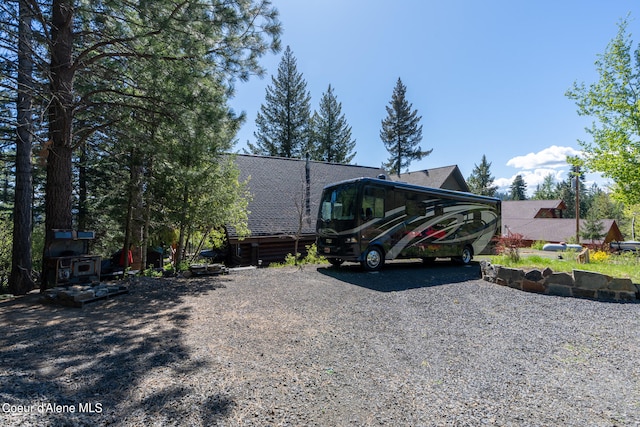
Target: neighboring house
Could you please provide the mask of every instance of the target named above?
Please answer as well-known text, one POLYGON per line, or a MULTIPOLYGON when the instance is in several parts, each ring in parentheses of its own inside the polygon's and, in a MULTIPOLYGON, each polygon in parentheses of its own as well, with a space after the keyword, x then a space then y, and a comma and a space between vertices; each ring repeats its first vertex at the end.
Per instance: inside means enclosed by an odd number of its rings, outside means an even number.
POLYGON ((502 201, 502 215, 503 221, 507 218, 539 218, 563 218, 563 213, 567 208, 566 204, 561 200, 525 200, 521 201, 502 201))
POLYGON ((239 239, 234 229, 229 227, 227 231, 232 263, 242 265, 266 265, 273 262, 282 262, 289 253, 294 254, 295 235, 299 237, 298 252, 306 254, 305 246, 315 242, 316 219, 322 190, 328 184, 344 180, 362 177, 377 177, 387 173, 382 169, 378 168, 310 161, 299 159, 237 154, 236 163, 239 169, 241 182, 249 179, 248 188, 253 197, 249 204, 249 215, 248 226, 252 235, 243 239, 239 239), (307 192, 307 176, 309 184, 307 192))
MULTIPOLYGON (((550 243, 558 243, 565 242, 575 237, 576 233, 576 218, 563 218, 563 211, 567 209, 565 203, 561 200, 528 200, 524 201, 502 201, 502 234, 506 236, 510 233, 522 235, 526 244, 531 244, 536 241, 542 241, 550 243)), ((580 242, 584 244, 600 244, 623 240, 622 235, 615 220, 611 219, 602 219, 602 223, 605 236, 602 240, 592 242, 581 238, 580 242)), ((580 230, 584 229, 585 221, 581 219, 579 223, 580 230)))
POLYGON ((435 188, 439 188, 466 192, 470 191, 465 179, 464 178, 457 165, 435 168, 425 170, 405 173, 400 175, 391 175, 389 178, 394 181, 406 182, 411 184, 435 188))
MULTIPOLYGON (((228 227, 227 231, 230 254, 230 263, 238 265, 266 265, 273 262, 282 262, 289 253, 294 253, 294 237, 299 236, 298 252, 306 254, 305 246, 315 242, 316 218, 322 190, 326 185, 340 181, 362 177, 377 177, 388 174, 381 168, 330 163, 297 159, 238 154, 235 158, 240 172, 240 182, 249 179, 248 188, 253 197, 249 204, 249 215, 248 226, 251 232, 250 236, 240 240, 233 227, 228 227)), ((445 168, 437 168, 429 170, 404 174, 399 178, 393 179, 432 187, 468 191, 468 187, 456 165, 445 168)))

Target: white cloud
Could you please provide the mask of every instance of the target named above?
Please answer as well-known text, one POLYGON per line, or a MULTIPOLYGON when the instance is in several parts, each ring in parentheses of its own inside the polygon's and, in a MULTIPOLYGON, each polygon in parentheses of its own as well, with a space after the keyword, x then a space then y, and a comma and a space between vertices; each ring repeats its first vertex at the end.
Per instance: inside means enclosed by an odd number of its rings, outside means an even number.
POLYGON ((552 168, 553 169, 563 168, 567 167, 566 156, 576 156, 581 154, 581 152, 571 147, 558 146, 554 145, 535 153, 530 153, 523 156, 518 156, 511 159, 507 162, 507 166, 509 166, 526 171, 532 171, 552 168))
MULTIPOLYGON (((519 170, 509 178, 495 178, 494 185, 498 186, 500 192, 509 192, 511 186, 517 175, 521 175, 527 186, 527 193, 530 197, 535 191, 537 186, 543 183, 545 177, 549 175, 553 176, 556 183, 561 182, 567 179, 570 168, 566 160, 566 156, 581 156, 581 152, 571 147, 556 146, 554 145, 535 153, 531 153, 521 156, 516 156, 508 161, 507 165, 519 170)), ((601 188, 609 188, 610 182, 598 174, 587 174, 585 185, 589 187, 595 183, 601 188)))
POLYGON ((533 170, 524 170, 517 173, 508 178, 499 178, 494 181, 494 185, 497 185, 501 191, 507 191, 511 186, 517 175, 521 175, 523 178, 527 186, 527 193, 532 194, 538 185, 542 184, 546 176, 551 175, 554 177, 554 182, 559 182, 566 179, 566 171, 549 168, 540 168, 533 170))
POLYGON ((494 181, 494 185, 497 185, 501 191, 509 191, 511 185, 517 175, 521 175, 527 186, 527 192, 530 196, 534 192, 537 186, 543 183, 545 177, 551 174, 554 178, 554 182, 559 182, 566 179, 569 168, 569 166, 566 160, 567 156, 577 156, 582 155, 580 151, 570 147, 552 145, 538 152, 514 157, 509 160, 506 165, 519 170, 509 178, 498 178, 494 181))

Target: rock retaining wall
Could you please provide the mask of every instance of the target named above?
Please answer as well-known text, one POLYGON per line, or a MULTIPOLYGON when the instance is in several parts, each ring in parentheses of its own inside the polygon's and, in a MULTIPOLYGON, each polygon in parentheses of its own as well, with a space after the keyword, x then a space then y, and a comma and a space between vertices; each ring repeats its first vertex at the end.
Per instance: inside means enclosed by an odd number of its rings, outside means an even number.
POLYGON ((498 265, 494 265, 487 261, 481 261, 482 276, 484 280, 524 291, 550 295, 585 298, 608 301, 629 302, 635 302, 640 301, 640 285, 635 285, 630 279, 614 278, 603 274, 580 270, 573 270, 573 274, 552 272, 551 268, 527 270, 508 268, 498 265))

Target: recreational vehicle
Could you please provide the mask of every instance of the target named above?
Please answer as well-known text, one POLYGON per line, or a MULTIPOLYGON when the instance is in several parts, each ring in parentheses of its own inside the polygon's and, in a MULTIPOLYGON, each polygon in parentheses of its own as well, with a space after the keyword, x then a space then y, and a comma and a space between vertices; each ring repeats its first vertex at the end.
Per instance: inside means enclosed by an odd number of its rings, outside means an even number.
POLYGON ((424 187, 374 178, 359 178, 328 185, 323 190, 319 208, 317 224, 317 252, 328 259, 331 264, 338 266, 345 261, 360 262, 365 269, 371 271, 381 269, 386 260, 405 258, 421 258, 425 261, 446 257, 468 265, 474 255, 483 251, 500 232, 500 199, 449 190, 424 187))

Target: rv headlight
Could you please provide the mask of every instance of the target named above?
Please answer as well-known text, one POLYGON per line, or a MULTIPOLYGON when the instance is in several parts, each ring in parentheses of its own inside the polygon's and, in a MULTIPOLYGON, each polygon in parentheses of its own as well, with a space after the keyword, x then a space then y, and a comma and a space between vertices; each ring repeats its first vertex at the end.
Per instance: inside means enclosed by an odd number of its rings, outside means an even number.
POLYGON ((357 243, 357 237, 349 237, 345 239, 345 243, 350 244, 357 243))

